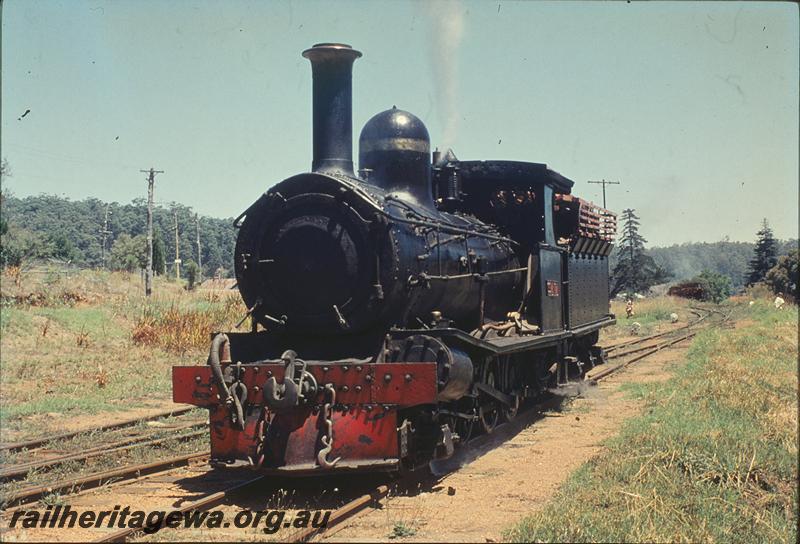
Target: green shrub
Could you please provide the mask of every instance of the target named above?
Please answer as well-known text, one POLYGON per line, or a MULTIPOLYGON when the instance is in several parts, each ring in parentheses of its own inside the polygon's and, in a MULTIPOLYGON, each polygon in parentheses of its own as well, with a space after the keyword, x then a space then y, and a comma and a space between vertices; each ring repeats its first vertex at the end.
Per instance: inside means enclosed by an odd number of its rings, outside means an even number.
POLYGON ((730 297, 732 290, 731 281, 729 277, 718 273, 707 270, 703 270, 703 272, 693 280, 699 283, 703 291, 703 300, 713 302, 717 304, 730 297))

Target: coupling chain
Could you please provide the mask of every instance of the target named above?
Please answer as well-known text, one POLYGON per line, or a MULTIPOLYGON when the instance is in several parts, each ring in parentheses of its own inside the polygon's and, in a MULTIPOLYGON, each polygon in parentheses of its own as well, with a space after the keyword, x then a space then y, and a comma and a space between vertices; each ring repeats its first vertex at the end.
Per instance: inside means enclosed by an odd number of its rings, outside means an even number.
POLYGON ((265 459, 265 454, 266 444, 265 444, 267 420, 269 415, 267 406, 263 406, 257 423, 255 437, 256 435, 255 461, 250 457, 250 461, 251 468, 256 469, 260 468, 263 464, 265 459))
POLYGON ((227 405, 233 404, 233 408, 231 414, 232 423, 238 426, 240 430, 244 430, 245 426, 244 409, 247 397, 247 387, 241 379, 242 372, 241 361, 237 361, 235 371, 236 380, 232 384, 229 390, 230 396, 226 401, 227 405))
POLYGON ((329 383, 325 385, 325 394, 329 397, 329 401, 324 403, 320 416, 323 420, 325 426, 326 434, 320 438, 323 445, 317 455, 317 459, 319 466, 325 469, 332 469, 341 458, 341 456, 329 461, 327 457, 333 449, 334 438, 333 435, 332 406, 335 405, 336 393, 333 384, 329 383))

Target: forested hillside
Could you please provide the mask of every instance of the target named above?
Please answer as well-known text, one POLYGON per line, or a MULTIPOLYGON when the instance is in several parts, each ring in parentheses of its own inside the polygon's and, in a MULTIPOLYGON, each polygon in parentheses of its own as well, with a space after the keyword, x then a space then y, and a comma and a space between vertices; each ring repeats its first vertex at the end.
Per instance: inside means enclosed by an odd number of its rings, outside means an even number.
MULTIPOLYGON (((84 266, 97 267, 102 265, 101 237, 107 204, 97 199, 74 201, 50 195, 20 198, 7 196, 3 199, 2 216, 9 230, 3 237, 3 247, 10 243, 24 246, 29 258, 55 256, 84 266)), ((740 288, 744 283, 749 261, 753 257, 754 243, 721 241, 708 243, 704 242, 649 248, 647 253, 671 274, 671 282, 691 278, 707 269, 730 277, 734 288, 740 288)), ((199 216, 203 274, 207 278, 221 268, 226 275, 231 275, 236 231, 232 225, 233 218, 223 219, 199 216)), ((138 198, 129 204, 108 203, 107 264, 113 264, 110 256, 115 242, 119 242, 115 256, 119 257, 126 244, 139 247, 139 257, 146 229, 146 201, 138 198), (124 235, 135 238, 131 242, 124 235)), ((161 269, 155 272, 171 271, 175 253, 174 220, 172 208, 155 207, 154 218, 155 243, 163 255, 161 269)), ((176 204, 181 259, 197 261, 196 235, 194 213, 187 207, 176 204)), ((797 240, 778 242, 779 256, 798 246, 797 240)), ((611 255, 612 270, 615 262, 615 253, 611 255)))
MULTIPOLYGON (((146 234, 146 200, 138 199, 129 204, 107 203, 92 198, 80 201, 74 201, 50 195, 20 198, 4 196, 1 214, 9 229, 3 237, 4 252, 10 249, 23 252, 30 258, 54 256, 83 266, 98 267, 102 264, 102 231, 108 206, 108 232, 106 242, 106 251, 108 259, 116 242, 121 241, 117 253, 121 251, 120 247, 127 239, 124 234, 135 239, 137 247, 141 247, 142 239, 146 234)), ((200 216, 199 221, 203 271, 205 277, 212 275, 221 267, 228 276, 232 273, 233 254, 236 232, 232 224, 233 218, 222 219, 200 216)), ((154 245, 159 246, 167 269, 171 271, 175 255, 175 222, 172 208, 157 206, 154 210, 154 245)), ((179 250, 181 261, 197 260, 195 214, 187 207, 176 203, 175 208, 178 217, 179 250)), ((164 273, 164 266, 156 264, 156 273, 164 273)))
MULTIPOLYGON (((653 247, 648 249, 647 253, 652 256, 656 264, 664 268, 670 275, 670 281, 678 281, 692 278, 699 275, 704 269, 730 277, 734 289, 739 289, 744 286, 748 268, 749 262, 753 257, 755 244, 751 242, 742 242, 720 241, 718 242, 701 242, 687 243, 665 247, 653 247)), ((786 255, 792 249, 797 248, 798 240, 778 241, 778 255, 786 255)), ((610 259, 612 268, 617 256, 613 251, 610 259)))

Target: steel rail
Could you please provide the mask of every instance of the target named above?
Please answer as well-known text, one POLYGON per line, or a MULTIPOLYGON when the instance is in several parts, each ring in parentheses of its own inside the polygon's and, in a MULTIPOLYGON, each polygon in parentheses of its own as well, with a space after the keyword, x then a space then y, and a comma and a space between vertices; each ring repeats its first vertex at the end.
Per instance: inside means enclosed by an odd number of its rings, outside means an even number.
MULTIPOLYGON (((177 440, 198 437, 208 432, 205 429, 183 434, 173 435, 151 440, 129 442, 115 447, 107 445, 82 452, 73 453, 53 458, 10 466, 0 470, 0 480, 14 479, 28 474, 30 470, 45 468, 71 461, 81 461, 114 453, 118 453, 140 447, 161 445, 166 442, 177 440)), ((191 426, 196 427, 205 424, 199 423, 191 426)))
POLYGON ((683 326, 670 330, 635 339, 614 344, 604 347, 604 351, 609 352, 624 347, 641 343, 653 339, 658 338, 690 328, 700 323, 710 315, 709 313, 683 326))
POLYGON ((374 490, 347 503, 333 512, 325 527, 310 527, 303 530, 298 534, 293 534, 289 542, 308 542, 314 537, 330 530, 335 527, 340 525, 345 521, 352 518, 364 510, 369 506, 386 497, 390 491, 388 485, 381 485, 374 490))
MULTIPOLYGON (((88 449, 81 450, 81 453, 88 453, 116 447, 151 438, 160 433, 165 432, 175 432, 196 427, 202 425, 206 425, 207 421, 203 420, 194 422, 176 425, 167 425, 153 429, 149 432, 146 432, 141 434, 129 435, 120 440, 102 444, 88 449)), ((63 455, 68 455, 68 452, 63 455)))
POLYGON ((627 341, 622 342, 604 347, 604 351, 609 352, 625 347, 638 344, 653 339, 662 337, 668 334, 685 328, 685 326, 669 331, 661 332, 627 341))
POLYGON ((641 352, 658 346, 662 345, 663 341, 657 343, 644 346, 637 347, 632 349, 621 352, 616 352, 610 355, 608 355, 607 359, 617 359, 629 355, 641 352))
POLYGON ((611 375, 635 362, 645 358, 665 348, 694 337, 697 333, 697 331, 692 331, 692 332, 654 347, 649 350, 618 365, 603 370, 595 375, 589 377, 589 380, 593 382, 597 382, 611 375))
MULTIPOLYGON (((179 431, 205 424, 206 423, 201 421, 184 424, 164 426, 148 433, 129 435, 120 440, 104 443, 87 449, 83 449, 78 453, 85 454, 125 445, 150 438, 161 432, 172 431, 179 431)), ((44 459, 37 461, 30 461, 12 465, 15 466, 28 465, 35 464, 74 454, 70 451, 58 456, 44 459)), ((54 450, 60 452, 64 450, 54 450)), ((48 452, 52 450, 44 450, 48 452)))
POLYGON ((33 486, 9 493, 3 496, 1 501, 4 507, 24 501, 30 501, 37 500, 50 493, 77 488, 98 487, 113 480, 121 480, 135 478, 145 474, 167 470, 179 466, 186 466, 193 460, 209 456, 209 451, 198 453, 184 454, 153 462, 128 466, 52 483, 33 486))
MULTIPOLYGON (((158 477, 170 474, 179 471, 184 470, 185 466, 177 466, 161 471, 154 472, 123 480, 106 482, 99 487, 93 488, 88 488, 68 493, 70 501, 74 498, 97 492, 99 490, 107 490, 113 487, 124 485, 129 485, 139 481, 143 481, 153 477, 158 477)), ((2 506, 2 510, 0 510, 0 520, 6 518, 19 510, 28 510, 36 502, 24 502, 11 506, 2 506)), ((191 466, 195 463, 191 462, 186 465, 191 466)))
POLYGON ((178 408, 160 412, 147 417, 131 419, 105 425, 98 427, 78 430, 42 438, 34 439, 7 444, 0 444, 0 451, 17 451, 23 449, 31 449, 38 448, 47 443, 54 441, 69 439, 79 435, 94 432, 99 432, 117 429, 135 425, 143 422, 150 421, 166 417, 182 415, 196 409, 195 405, 190 407, 178 408))
MULTIPOLYGON (((267 477, 262 475, 236 484, 231 487, 221 491, 213 493, 201 499, 191 502, 180 507, 170 510, 173 511, 183 513, 196 510, 201 511, 221 503, 232 494, 252 485, 265 479, 267 477)), ((162 518, 159 523, 148 525, 142 528, 127 528, 102 536, 92 542, 125 542, 130 536, 143 531, 146 527, 148 530, 163 527, 166 520, 162 518)))
MULTIPOLYGON (((595 383, 644 358, 664 349, 688 339, 693 338, 699 331, 695 330, 686 333, 678 338, 669 340, 652 347, 647 351, 620 364, 603 370, 594 375, 587 377, 591 382, 595 383)), ((725 324, 730 318, 731 314, 725 314, 718 310, 713 310, 709 309, 707 314, 695 322, 695 324, 709 316, 713 312, 719 314, 722 318, 718 325, 725 324)), ((643 351, 646 347, 641 349, 631 350, 627 352, 628 354, 643 351)), ((713 326, 710 323, 706 328, 713 326)), ((618 355, 623 356, 624 354, 618 355)))

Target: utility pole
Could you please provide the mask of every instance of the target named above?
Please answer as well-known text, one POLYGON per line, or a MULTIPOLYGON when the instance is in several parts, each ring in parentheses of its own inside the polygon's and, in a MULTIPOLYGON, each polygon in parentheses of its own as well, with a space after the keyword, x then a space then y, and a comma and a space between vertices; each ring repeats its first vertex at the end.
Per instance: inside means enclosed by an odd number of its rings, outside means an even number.
POLYGON ((607 181, 603 179, 600 181, 588 181, 589 184, 602 184, 603 204, 603 208, 607 209, 606 202, 606 190, 605 192, 606 185, 619 185, 621 182, 607 181))
POLYGON ((110 212, 109 208, 110 204, 106 204, 104 223, 103 228, 99 231, 102 236, 102 266, 105 270, 106 266, 106 240, 107 236, 111 234, 108 228, 108 219, 110 212))
POLYGON ((179 238, 178 223, 177 208, 173 207, 174 224, 175 238, 175 268, 176 280, 180 281, 180 267, 181 261, 179 257, 179 238))
POLYGON ((149 297, 152 292, 153 262, 153 196, 155 176, 157 174, 164 173, 164 171, 153 170, 152 166, 149 170, 139 170, 143 173, 148 173, 148 192, 147 215, 147 241, 148 245, 147 262, 147 267, 145 273, 145 294, 149 297))
POLYGON ((201 246, 200 237, 199 218, 199 214, 195 213, 196 238, 197 250, 197 262, 199 271, 198 272, 198 283, 202 283, 202 261, 201 246))

